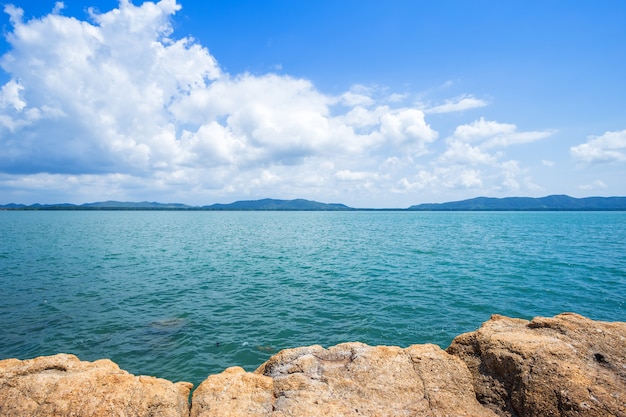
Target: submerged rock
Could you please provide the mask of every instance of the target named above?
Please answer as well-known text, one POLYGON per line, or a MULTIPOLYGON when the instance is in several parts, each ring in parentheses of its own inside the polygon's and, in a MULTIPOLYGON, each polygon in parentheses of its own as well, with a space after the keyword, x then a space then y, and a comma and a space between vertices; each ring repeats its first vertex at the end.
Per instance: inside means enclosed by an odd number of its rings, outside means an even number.
POLYGON ((494 316, 477 331, 458 336, 446 351, 457 356, 466 363, 474 378, 474 387, 478 400, 503 416, 511 417, 524 416, 626 416, 626 323, 593 321, 573 313, 564 313, 551 318, 538 317, 531 321, 494 316))
POLYGON ((177 330, 181 328, 186 324, 186 320, 184 318, 176 317, 171 317, 173 318, 168 318, 156 320, 150 323, 150 327, 154 329, 163 329, 167 330, 170 329, 177 330))
POLYGON ((0 361, 0 416, 7 416, 129 416, 184 416, 189 414, 188 397, 193 384, 184 382, 176 383, 153 377, 132 375, 121 369, 110 360, 100 360, 93 362, 81 361, 73 355, 57 354, 57 355, 26 360, 9 359, 0 361))
POLYGON ((252 373, 235 366, 208 378, 194 391, 191 407, 188 402, 191 384, 171 382, 153 377, 131 375, 109 360, 83 362, 74 356, 64 354, 27 360, 8 359, 0 361, 0 416, 183 416, 201 417, 224 416, 465 416, 514 417, 537 416, 626 416, 626 323, 593 321, 568 312, 552 318, 536 318, 531 321, 494 316, 477 331, 458 336, 446 351, 434 345, 415 345, 405 348, 385 346, 372 347, 359 343, 345 343, 325 349, 317 345, 280 351, 252 373))

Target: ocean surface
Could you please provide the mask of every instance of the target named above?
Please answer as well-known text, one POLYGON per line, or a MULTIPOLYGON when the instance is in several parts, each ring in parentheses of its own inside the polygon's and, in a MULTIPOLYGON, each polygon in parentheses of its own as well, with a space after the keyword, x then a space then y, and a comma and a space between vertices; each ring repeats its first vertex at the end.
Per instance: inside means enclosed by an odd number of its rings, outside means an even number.
POLYGON ((252 371, 280 349, 313 344, 328 346, 347 341, 404 346, 417 343, 435 343, 444 348, 460 333, 475 330, 494 313, 526 319, 572 311, 597 320, 626 321, 626 212, 332 212, 36 211, 0 211, 0 359, 15 357, 22 359, 62 352, 75 354, 83 360, 110 358, 128 372, 196 383, 235 364, 252 371))

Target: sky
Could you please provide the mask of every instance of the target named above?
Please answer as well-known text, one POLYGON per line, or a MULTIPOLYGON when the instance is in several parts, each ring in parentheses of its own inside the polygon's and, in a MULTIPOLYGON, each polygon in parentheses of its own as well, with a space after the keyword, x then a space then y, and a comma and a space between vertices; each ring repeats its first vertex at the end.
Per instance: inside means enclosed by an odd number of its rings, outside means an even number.
POLYGON ((566 194, 576 197, 626 195, 626 2, 619 0, 586 1, 570 0, 449 0, 435 1, 407 0, 175 0, 147 1, 77 0, 55 1, 7 0, 0 17, 0 203, 82 203, 111 200, 172 202, 199 205, 265 198, 293 199, 300 198, 364 208, 404 208, 418 203, 454 201, 481 196, 497 197, 566 194))

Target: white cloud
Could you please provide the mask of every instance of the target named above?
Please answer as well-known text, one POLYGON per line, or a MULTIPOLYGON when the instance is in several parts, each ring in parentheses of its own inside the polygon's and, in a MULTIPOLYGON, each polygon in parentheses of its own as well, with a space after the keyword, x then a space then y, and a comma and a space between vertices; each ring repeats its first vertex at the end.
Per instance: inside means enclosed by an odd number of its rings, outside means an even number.
POLYGON ((473 142, 500 135, 510 135, 516 131, 516 126, 513 124, 506 124, 493 121, 487 121, 482 118, 469 124, 461 125, 456 128, 453 134, 453 137, 467 142, 473 142))
POLYGON ((504 189, 516 191, 520 190, 521 186, 518 177, 521 171, 518 161, 511 160, 503 162, 501 165, 502 169, 500 176, 501 175, 503 179, 501 184, 504 189))
POLYGON ((442 171, 443 177, 442 185, 447 188, 459 189, 483 188, 483 183, 482 174, 479 170, 456 166, 455 166, 450 169, 442 171))
POLYGON ((621 162, 626 162, 626 130, 614 132, 606 132, 602 135, 597 137, 593 136, 588 137, 588 142, 570 148, 571 155, 576 161, 586 163, 621 162))
POLYGON ((483 148, 502 147, 507 147, 511 145, 529 143, 550 137, 555 133, 551 130, 545 131, 518 132, 510 135, 497 136, 482 144, 483 148))
POLYGON ((146 184, 145 180, 124 174, 115 174, 93 175, 89 174, 75 175, 36 173, 38 174, 16 176, 4 174, 0 174, 0 182, 4 193, 17 196, 23 196, 25 203, 41 202, 42 199, 55 203, 71 202, 78 203, 113 199, 122 201, 138 197, 130 194, 128 190, 152 190, 157 187, 154 183, 146 184), (34 200, 29 200, 30 196, 35 196, 34 200))
POLYGON ((597 189, 604 190, 608 188, 608 186, 601 180, 597 180, 590 184, 579 185, 579 189, 587 191, 592 190, 599 190, 597 189))
POLYGON ((340 97, 340 102, 344 105, 349 107, 362 106, 371 106, 376 102, 369 96, 371 95, 356 91, 353 88, 352 90, 342 94, 340 97))
POLYGON ((378 177, 378 174, 370 172, 362 171, 340 170, 335 173, 336 178, 342 181, 359 181, 375 179, 378 177))
POLYGON ((5 6, 13 28, 6 33, 11 50, 0 58, 0 64, 10 78, 0 89, 0 195, 39 197, 56 191, 56 201, 92 201, 102 199, 155 199, 154 195, 170 196, 166 200, 205 204, 222 198, 261 197, 334 199, 344 202, 346 197, 400 194, 441 189, 463 190, 526 189, 526 173, 517 162, 506 158, 501 148, 549 137, 553 131, 519 132, 516 125, 481 119, 457 127, 449 138, 438 143, 439 134, 428 121, 429 114, 443 114, 487 106, 487 102, 470 95, 459 96, 427 109, 409 105, 410 95, 389 92, 384 87, 356 85, 345 92, 332 95, 321 92, 311 81, 280 74, 227 74, 207 48, 189 37, 175 38, 171 17, 182 8, 175 0, 145 2, 138 7, 128 0, 121 0, 118 8, 101 14, 92 10, 89 22, 61 15, 63 4, 59 1, 49 15, 25 21, 21 8, 5 6))
POLYGON ((454 99, 448 100, 443 104, 425 109, 424 111, 426 114, 430 114, 445 113, 461 111, 487 106, 488 103, 485 101, 471 96, 465 95, 454 99))
POLYGON ((172 40, 166 37, 171 31, 169 15, 180 8, 174 1, 147 3, 137 7, 123 0, 118 9, 102 14, 91 13, 96 25, 55 14, 23 23, 21 11, 9 8, 15 28, 6 36, 13 49, 2 57, 2 68, 14 77, 3 89, 5 99, 18 79, 20 101, 12 100, 23 108, 22 114, 5 114, 5 126, 28 127, 31 134, 28 141, 12 141, 10 136, 4 144, 14 156, 10 162, 9 170, 61 172, 135 172, 171 165, 180 152, 176 139, 174 121, 168 116, 167 105, 173 98, 182 95, 220 75, 216 62, 208 52, 188 39, 172 40))
POLYGON ((27 103, 20 98, 20 93, 23 88, 16 80, 11 80, 1 87, 0 94, 0 108, 4 108, 11 107, 18 112, 19 112, 25 107, 27 103))
POLYGON ((497 156, 489 154, 470 144, 456 140, 449 143, 446 151, 439 157, 439 161, 443 163, 459 163, 471 165, 488 164, 486 165, 493 164, 497 161, 497 156))
POLYGON ((399 180, 394 188, 394 192, 401 193, 408 191, 423 190, 428 188, 435 187, 439 184, 439 179, 436 174, 427 170, 422 169, 417 172, 410 180, 406 177, 403 177, 399 180))
POLYGON ((430 170, 427 175, 423 170, 418 177, 406 177, 401 186, 411 189, 419 189, 419 184, 425 184, 424 178, 428 178, 427 182, 431 188, 466 189, 483 190, 483 194, 488 194, 492 192, 509 192, 536 191, 540 188, 521 166, 519 161, 511 159, 505 159, 504 151, 493 151, 493 148, 503 148, 511 144, 531 141, 541 137, 548 136, 552 132, 517 132, 516 125, 487 121, 482 118, 477 121, 457 127, 452 136, 446 139, 446 149, 436 158, 432 160, 430 170))
POLYGON ((146 2, 137 7, 128 0, 122 0, 118 8, 101 14, 90 8, 91 23, 60 14, 64 4, 57 3, 51 14, 24 22, 22 9, 6 6, 14 29, 6 35, 12 49, 0 59, 0 65, 12 78, 0 89, 0 171, 9 176, 4 185, 12 189, 18 177, 63 181, 68 179, 93 186, 93 190, 118 190, 121 198, 125 182, 136 194, 151 189, 174 195, 200 196, 224 193, 250 193, 273 185, 272 195, 315 189, 336 192, 338 182, 351 182, 353 187, 386 188, 391 180, 384 162, 390 159, 406 160, 429 152, 428 146, 439 137, 426 121, 423 110, 400 105, 406 95, 390 94, 379 88, 357 85, 337 96, 324 95, 308 80, 273 74, 260 75, 224 73, 210 51, 190 38, 174 39, 170 17, 182 7, 173 0, 146 2))
POLYGON ((13 26, 17 26, 17 25, 22 23, 22 21, 24 13, 23 9, 17 7, 11 4, 7 4, 4 9, 5 13, 9 14, 10 21, 13 26))
POLYGON ((484 149, 498 147, 505 147, 516 144, 528 143, 543 139, 551 136, 556 132, 553 130, 517 132, 517 126, 513 124, 501 123, 494 121, 487 121, 481 117, 480 119, 469 124, 461 125, 456 128, 452 136, 452 140, 460 140, 466 142, 480 143, 480 147, 484 149))
POLYGON ((387 96, 385 100, 390 103, 397 103, 401 102, 407 98, 407 94, 393 93, 388 96, 387 96))
POLYGON ((394 145, 401 146, 407 145, 411 152, 417 155, 425 154, 426 150, 426 145, 436 140, 438 135, 425 121, 423 112, 416 109, 402 109, 397 111, 391 111, 383 115, 380 119, 380 129, 379 134, 384 138, 391 141, 394 145))
POLYGON ((57 1, 53 9, 52 14, 58 14, 65 8, 65 4, 63 2, 59 1, 57 1))
POLYGON ((369 109, 361 106, 356 106, 343 115, 335 118, 338 122, 350 127, 353 129, 358 130, 366 129, 366 131, 371 130, 372 128, 380 123, 380 118, 390 110, 388 106, 379 106, 373 109, 369 109))

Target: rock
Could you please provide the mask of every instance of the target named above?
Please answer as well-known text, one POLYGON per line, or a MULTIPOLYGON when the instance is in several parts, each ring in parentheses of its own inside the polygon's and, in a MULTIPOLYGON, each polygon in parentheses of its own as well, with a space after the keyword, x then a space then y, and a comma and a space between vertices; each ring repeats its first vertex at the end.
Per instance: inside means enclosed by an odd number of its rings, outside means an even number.
POLYGON ((58 354, 58 355, 26 360, 9 359, 0 361, 0 415, 6 416, 177 416, 189 415, 188 399, 192 384, 183 382, 175 384, 167 380, 146 376, 134 376, 122 370, 110 360, 100 360, 93 362, 85 362, 72 355, 58 354))
POLYGON ((564 313, 551 318, 536 318, 531 321, 494 316, 477 331, 461 335, 454 339, 447 352, 457 356, 465 362, 474 377, 474 388, 480 402, 494 410, 501 416, 519 417, 546 416, 626 416, 626 323, 593 321, 576 314, 564 313))
POLYGON ((219 374, 210 376, 198 386, 193 395, 191 413, 191 417, 210 416, 224 416, 224 417, 245 415, 250 416, 270 415, 273 410, 274 399, 272 378, 254 373, 246 372, 242 367, 232 367, 219 374))
POLYGON ((463 362, 434 345, 416 345, 405 348, 380 346, 373 347, 358 343, 345 343, 325 349, 319 346, 306 347, 284 350, 275 355, 252 374, 240 368, 230 368, 222 374, 212 376, 200 384, 193 396, 191 417, 230 416, 397 416, 497 416, 493 412, 478 403, 473 390, 471 375, 463 362))
POLYGON ((536 318, 530 321, 495 315, 478 330, 458 336, 446 351, 434 345, 415 345, 405 348, 385 346, 372 347, 361 343, 345 343, 325 349, 317 345, 280 351, 252 373, 236 366, 208 378, 194 391, 191 407, 188 402, 191 384, 171 382, 153 377, 131 375, 109 360, 83 362, 74 356, 64 354, 27 360, 8 359, 0 361, 0 416, 165 416, 206 417, 265 416, 269 417, 306 416, 474 416, 479 417, 592 416, 626 416, 626 323, 593 321, 573 313, 565 313, 552 318, 536 318))

